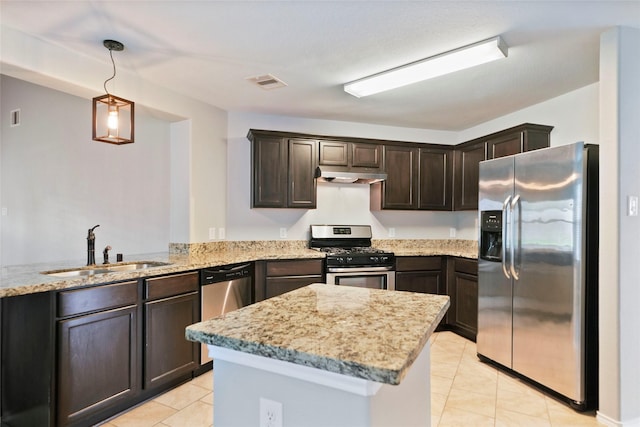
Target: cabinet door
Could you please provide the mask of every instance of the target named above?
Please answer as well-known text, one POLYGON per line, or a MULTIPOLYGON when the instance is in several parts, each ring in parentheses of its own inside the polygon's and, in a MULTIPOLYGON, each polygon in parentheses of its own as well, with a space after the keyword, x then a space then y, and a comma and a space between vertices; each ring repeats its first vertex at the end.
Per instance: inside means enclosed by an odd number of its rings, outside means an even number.
POLYGON ((477 333, 478 293, 478 283, 477 276, 471 275, 467 273, 455 272, 453 282, 450 287, 451 306, 449 312, 449 322, 452 329, 465 337, 475 341, 477 333))
POLYGON ((266 287, 265 294, 266 298, 269 298, 280 295, 285 293, 314 283, 318 283, 323 281, 322 275, 310 275, 306 276, 278 277, 268 277, 266 280, 266 287))
POLYGON ((355 168, 380 169, 382 161, 382 146, 377 144, 359 143, 351 143, 351 166, 355 168))
POLYGON ((485 150, 486 144, 483 142, 458 148, 456 148, 454 156, 454 210, 478 210, 479 171, 479 163, 485 159, 485 150))
POLYGON ((252 172, 253 176, 252 181, 252 207, 277 208, 286 207, 287 201, 287 147, 286 142, 280 138, 268 137, 261 137, 254 140, 252 144, 252 172))
POLYGON ((400 209, 407 210, 416 209, 418 205, 418 181, 417 177, 418 163, 418 149, 413 147, 393 146, 384 146, 384 168, 387 174, 387 178, 382 184, 382 209, 400 209))
POLYGON ((135 396, 139 392, 137 360, 138 356, 137 306, 131 306, 87 315, 58 322, 58 366, 57 385, 58 409, 57 413, 58 425, 65 425, 78 422, 99 411, 135 396))
POLYGON ((287 206, 291 208, 306 208, 310 209, 316 207, 316 181, 314 176, 317 165, 317 141, 313 140, 305 140, 291 139, 289 142, 288 197, 288 202, 287 206))
POLYGON ((523 143, 522 132, 517 132, 516 134, 508 135, 495 139, 489 140, 487 143, 487 158, 492 159, 506 156, 521 153, 523 150, 523 143))
POLYGON ((451 189, 452 181, 452 169, 453 161, 452 150, 442 149, 430 149, 420 148, 419 155, 419 209, 426 210, 452 210, 452 193, 451 189))
POLYGON ((144 303, 146 329, 145 333, 144 384, 145 389, 159 386, 182 376, 187 376, 199 365, 199 345, 185 339, 185 328, 199 320, 199 300, 197 292, 186 294, 144 303))
POLYGON ((442 275, 441 271, 416 271, 412 272, 396 272, 396 283, 395 288, 399 291, 405 291, 422 293, 439 294, 442 287, 442 275))
POLYGON ((321 140, 319 143, 319 164, 327 166, 348 166, 348 142, 332 141, 327 141, 321 140))

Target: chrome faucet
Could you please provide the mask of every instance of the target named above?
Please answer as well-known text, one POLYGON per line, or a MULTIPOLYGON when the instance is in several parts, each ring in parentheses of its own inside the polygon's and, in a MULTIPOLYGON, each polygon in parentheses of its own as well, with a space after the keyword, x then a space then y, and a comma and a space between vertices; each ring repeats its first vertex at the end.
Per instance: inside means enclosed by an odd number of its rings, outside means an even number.
POLYGON ((87 243, 87 254, 88 252, 87 264, 88 266, 95 265, 95 236, 94 232, 95 228, 99 227, 99 225, 96 225, 88 230, 87 243))

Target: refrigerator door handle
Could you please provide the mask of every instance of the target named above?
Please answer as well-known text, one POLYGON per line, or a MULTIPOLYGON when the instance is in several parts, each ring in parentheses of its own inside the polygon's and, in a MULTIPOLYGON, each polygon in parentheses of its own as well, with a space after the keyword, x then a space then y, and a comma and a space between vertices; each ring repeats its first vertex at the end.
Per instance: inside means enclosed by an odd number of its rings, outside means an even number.
POLYGON ((510 206, 510 219, 511 223, 510 238, 510 243, 509 247, 510 253, 510 264, 509 266, 511 274, 515 280, 519 280, 519 275, 521 251, 521 241, 520 228, 521 224, 520 195, 516 195, 511 201, 510 206))
POLYGON ((511 275, 507 266, 507 258, 510 258, 509 253, 510 244, 509 240, 510 230, 508 226, 509 224, 509 209, 511 198, 511 194, 503 201, 502 214, 502 232, 503 240, 502 263, 502 267, 503 273, 506 278, 511 279, 511 275))

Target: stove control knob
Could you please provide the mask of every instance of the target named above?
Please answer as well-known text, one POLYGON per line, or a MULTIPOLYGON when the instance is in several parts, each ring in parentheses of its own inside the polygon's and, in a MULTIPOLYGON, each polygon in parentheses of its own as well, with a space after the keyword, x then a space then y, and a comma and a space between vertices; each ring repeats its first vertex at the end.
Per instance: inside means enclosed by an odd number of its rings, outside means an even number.
POLYGON ((337 259, 338 263, 343 264, 345 263, 345 259, 342 257, 338 257, 337 259))
POLYGON ((378 263, 380 260, 381 259, 377 256, 374 256, 370 257, 370 259, 372 262, 378 263))
POLYGON ((389 257, 387 256, 383 256, 379 259, 383 262, 385 262, 389 261, 389 257))
POLYGON ((347 263, 349 263, 353 261, 353 258, 351 257, 347 257, 347 260, 346 258, 347 263))

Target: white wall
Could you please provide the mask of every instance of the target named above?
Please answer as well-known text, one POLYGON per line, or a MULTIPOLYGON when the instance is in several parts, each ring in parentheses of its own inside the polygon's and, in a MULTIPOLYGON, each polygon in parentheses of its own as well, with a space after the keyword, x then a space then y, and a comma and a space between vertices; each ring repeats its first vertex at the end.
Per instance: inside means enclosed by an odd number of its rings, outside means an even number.
POLYGON ((259 129, 298 132, 312 134, 359 137, 448 144, 455 144, 526 122, 553 125, 551 145, 560 145, 579 141, 598 143, 598 85, 594 84, 459 133, 424 129, 412 129, 344 122, 243 113, 229 113, 228 136, 228 159, 227 238, 232 240, 279 239, 279 228, 285 228, 289 239, 307 239, 309 225, 316 223, 355 223, 372 224, 374 238, 388 238, 389 228, 395 228, 396 238, 449 238, 450 228, 457 228, 456 237, 463 239, 477 239, 477 212, 426 212, 392 211, 369 212, 369 186, 355 185, 318 184, 317 210, 271 209, 250 209, 250 142, 245 138, 249 129, 259 129))
POLYGON ((91 101, 6 76, 0 76, 2 123, 1 180, 2 208, 6 208, 8 214, 2 217, 2 266, 34 262, 78 259, 86 262, 86 240, 88 228, 100 223, 96 231, 96 260, 101 260, 101 251, 107 244, 112 246, 112 260, 117 252, 125 254, 166 251, 169 239, 169 124, 138 109, 136 116, 136 143, 120 146, 91 141, 91 101), (21 109, 21 126, 8 126, 9 110, 21 109))
POLYGON ((600 318, 600 404, 598 418, 610 425, 640 426, 640 371, 637 364, 640 359, 640 343, 638 329, 640 318, 638 307, 640 300, 640 271, 636 266, 640 249, 640 217, 627 215, 627 196, 640 196, 640 172, 638 165, 640 150, 638 139, 640 132, 640 78, 640 29, 628 28, 614 28, 601 35, 600 53, 600 134, 603 146, 600 156, 601 173, 600 190, 600 318))

